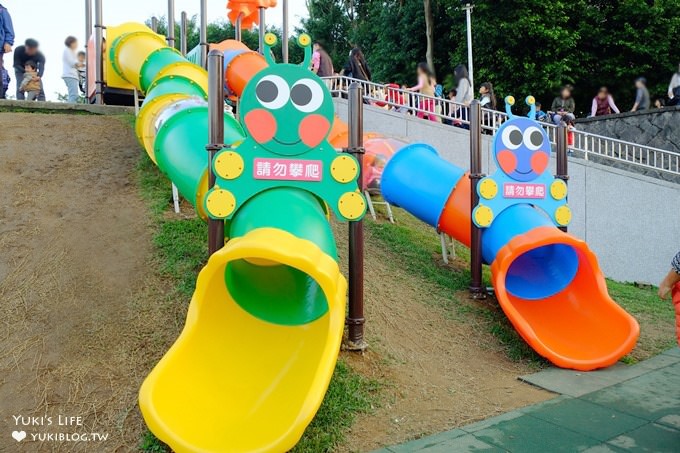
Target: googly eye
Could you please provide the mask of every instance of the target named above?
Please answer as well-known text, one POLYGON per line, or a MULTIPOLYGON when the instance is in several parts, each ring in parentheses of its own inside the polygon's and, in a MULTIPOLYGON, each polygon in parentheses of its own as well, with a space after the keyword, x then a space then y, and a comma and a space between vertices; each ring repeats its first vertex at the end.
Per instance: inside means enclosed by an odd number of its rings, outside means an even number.
POLYGON ((529 149, 533 151, 539 149, 543 144, 544 140, 544 136, 542 132, 539 128, 533 126, 528 128, 524 131, 523 138, 524 145, 529 149))
POLYGON ((507 149, 514 150, 520 147, 523 141, 523 136, 520 130, 517 126, 509 126, 503 129, 501 138, 503 144, 507 149))
POLYGON ((293 104, 299 111, 306 113, 314 112, 320 107, 323 102, 324 96, 323 90, 320 84, 312 79, 307 78, 297 81, 292 87, 290 96, 293 104))
POLYGON ((290 97, 290 90, 288 85, 282 77, 275 75, 267 75, 259 81, 256 87, 256 96, 258 100, 265 108, 274 109, 279 109, 287 103, 290 97))

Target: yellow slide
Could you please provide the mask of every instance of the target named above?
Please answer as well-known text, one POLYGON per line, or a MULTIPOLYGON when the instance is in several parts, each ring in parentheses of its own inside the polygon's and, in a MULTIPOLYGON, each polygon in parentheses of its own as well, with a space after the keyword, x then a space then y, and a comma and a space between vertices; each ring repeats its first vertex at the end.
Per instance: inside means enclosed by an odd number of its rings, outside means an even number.
POLYGON ((334 369, 344 327, 346 283, 340 273, 336 262, 311 242, 299 239, 278 229, 262 228, 230 242, 220 251, 213 255, 199 276, 184 330, 176 342, 145 381, 140 392, 140 403, 150 430, 179 452, 283 452, 292 448, 302 435, 321 403, 334 369), (303 326, 286 326, 272 324, 254 317, 240 307, 230 295, 224 283, 225 270, 229 263, 245 259, 263 259, 299 269, 313 277, 328 301, 328 311, 324 316, 303 326))
POLYGON ((224 119, 225 144, 233 147, 218 152, 215 163, 218 184, 212 190, 207 188, 208 156, 205 150, 208 134, 207 80, 205 71, 165 45, 161 37, 142 25, 127 24, 107 28, 107 40, 110 44, 106 71, 141 91, 146 96, 137 121, 137 135, 150 157, 195 207, 200 217, 228 218, 228 243, 211 257, 199 275, 183 332, 142 384, 138 401, 145 421, 153 433, 177 452, 285 452, 294 447, 320 407, 335 367, 344 328, 347 284, 338 267, 336 246, 327 216, 330 208, 340 220, 358 220, 366 210, 362 195, 357 193, 358 162, 349 155, 338 156, 327 140, 333 119, 332 101, 324 83, 308 70, 311 41, 305 34, 299 41, 306 48, 304 65, 276 65, 239 44, 229 43, 225 52, 227 83, 231 96, 244 94, 239 108, 245 120, 241 123, 228 113, 224 119), (271 108, 254 93, 258 81, 268 90, 275 82, 280 94, 301 83, 313 91, 316 105, 302 97, 271 108), (258 161, 289 170, 288 179, 278 180, 269 173, 258 179, 255 170, 258 161), (293 142, 291 132, 300 134, 293 142))

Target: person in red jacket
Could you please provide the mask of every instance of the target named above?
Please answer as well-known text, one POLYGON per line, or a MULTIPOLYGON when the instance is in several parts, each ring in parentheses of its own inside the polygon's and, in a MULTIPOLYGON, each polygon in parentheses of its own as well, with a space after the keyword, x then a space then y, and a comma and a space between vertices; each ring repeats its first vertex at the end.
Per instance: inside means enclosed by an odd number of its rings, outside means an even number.
POLYGON ((680 252, 677 253, 671 263, 671 269, 665 277, 659 286, 659 296, 663 299, 667 298, 672 291, 672 300, 675 307, 676 319, 676 330, 678 338, 678 343, 680 346, 680 252))

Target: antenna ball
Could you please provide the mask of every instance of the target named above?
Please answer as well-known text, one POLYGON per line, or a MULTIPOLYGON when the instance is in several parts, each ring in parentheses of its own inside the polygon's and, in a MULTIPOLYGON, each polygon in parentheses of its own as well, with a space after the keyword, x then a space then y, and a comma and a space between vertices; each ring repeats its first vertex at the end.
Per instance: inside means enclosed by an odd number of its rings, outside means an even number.
POLYGON ((512 96, 508 96, 505 98, 505 102, 511 106, 515 104, 515 98, 512 96))
POLYGON ((536 101, 534 97, 530 95, 531 96, 527 96, 526 100, 526 104, 530 106, 535 104, 536 101))
POLYGON ((308 34, 304 33, 299 36, 297 41, 298 41, 299 46, 304 47, 308 47, 311 43, 311 38, 308 34))
POLYGON ((268 46, 272 46, 276 44, 277 42, 277 37, 272 33, 267 33, 264 38, 264 41, 268 46))

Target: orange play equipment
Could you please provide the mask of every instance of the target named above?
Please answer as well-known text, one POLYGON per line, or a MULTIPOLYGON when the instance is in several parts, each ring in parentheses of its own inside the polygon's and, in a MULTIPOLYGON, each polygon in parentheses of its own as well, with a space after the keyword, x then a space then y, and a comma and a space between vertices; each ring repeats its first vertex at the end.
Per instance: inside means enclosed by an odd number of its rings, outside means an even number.
POLYGON ((276 6, 278 0, 230 0, 227 4, 228 13, 228 17, 231 23, 235 25, 240 15, 241 19, 241 29, 249 29, 259 24, 259 15, 258 13, 260 8, 272 8, 276 6))
POLYGON ((383 172, 381 186, 384 200, 403 208, 422 220, 470 247, 472 221, 481 229, 482 258, 491 268, 491 278, 497 300, 516 330, 535 351, 558 366, 585 371, 610 366, 632 350, 639 335, 639 326, 636 320, 612 300, 608 293, 605 279, 594 254, 584 242, 558 229, 555 224, 567 224, 572 213, 566 204, 567 187, 563 181, 555 178, 547 171, 548 156, 534 157, 542 149, 550 150, 549 140, 542 129, 527 118, 513 119, 504 124, 497 134, 495 148, 500 156, 497 172, 481 180, 477 187, 480 203, 471 210, 471 181, 468 173, 439 157, 433 147, 418 143, 407 146, 394 155, 383 172), (519 199, 510 195, 521 191, 530 190, 531 197, 519 199), (521 167, 521 158, 528 159, 527 167, 521 167))

